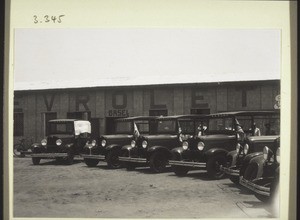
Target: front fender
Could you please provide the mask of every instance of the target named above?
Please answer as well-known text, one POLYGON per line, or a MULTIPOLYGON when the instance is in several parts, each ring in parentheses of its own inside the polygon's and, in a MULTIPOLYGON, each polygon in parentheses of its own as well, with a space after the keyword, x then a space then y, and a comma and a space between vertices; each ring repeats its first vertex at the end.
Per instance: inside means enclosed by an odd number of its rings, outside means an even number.
POLYGON ((259 155, 255 157, 254 157, 250 160, 249 165, 252 164, 256 164, 258 168, 257 173, 256 179, 257 178, 258 178, 262 177, 263 173, 263 171, 265 160, 263 157, 263 155, 259 155))
POLYGON ((167 158, 169 158, 169 160, 172 156, 172 155, 169 149, 165 147, 161 146, 153 146, 151 147, 147 150, 150 157, 154 152, 162 152, 166 154, 167 158))
POLYGON ((227 165, 231 166, 235 166, 236 165, 237 157, 238 154, 237 153, 235 149, 234 151, 232 151, 228 152, 226 157, 227 159, 228 164, 229 162, 231 163, 227 165))
POLYGON ((252 159, 258 157, 262 156, 263 153, 261 152, 256 152, 249 154, 244 158, 240 171, 240 176, 243 176, 246 169, 252 159))
POLYGON ((171 150, 172 158, 176 160, 181 160, 183 152, 185 151, 182 147, 178 147, 176 148, 175 148, 171 150))
POLYGON ((35 143, 31 145, 31 149, 33 153, 39 153, 45 149, 45 147, 38 143, 35 143))
POLYGON ((112 145, 108 145, 106 148, 107 151, 117 150, 121 150, 122 148, 122 146, 120 145, 114 144, 110 144, 112 145))
POLYGON ((71 144, 66 144, 65 147, 69 148, 74 146, 74 143, 69 143, 71 144))
POLYGON ((216 155, 221 155, 219 154, 226 156, 228 152, 229 151, 223 150, 225 149, 216 148, 212 148, 210 149, 204 153, 205 157, 208 158, 209 158, 216 155))

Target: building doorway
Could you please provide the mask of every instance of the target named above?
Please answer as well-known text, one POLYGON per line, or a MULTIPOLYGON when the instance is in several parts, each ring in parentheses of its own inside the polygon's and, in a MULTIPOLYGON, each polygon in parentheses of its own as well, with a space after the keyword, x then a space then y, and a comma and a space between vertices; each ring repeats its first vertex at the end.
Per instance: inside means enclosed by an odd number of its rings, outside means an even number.
POLYGON ((115 132, 115 120, 119 118, 125 118, 123 117, 106 117, 106 121, 105 125, 106 129, 106 133, 107 135, 114 134, 115 132))

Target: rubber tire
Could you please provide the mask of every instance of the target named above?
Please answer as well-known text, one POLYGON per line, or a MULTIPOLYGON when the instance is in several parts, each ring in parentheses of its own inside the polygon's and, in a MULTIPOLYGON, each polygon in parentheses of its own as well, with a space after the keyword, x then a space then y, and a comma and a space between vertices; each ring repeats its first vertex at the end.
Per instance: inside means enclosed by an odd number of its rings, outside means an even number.
POLYGON ((73 155, 69 155, 69 156, 65 158, 65 163, 68 165, 72 165, 74 161, 74 156, 73 155))
POLYGON ((239 182, 240 177, 238 176, 229 176, 229 179, 234 183, 238 185, 240 185, 239 182))
POLYGON ((189 172, 189 168, 188 167, 176 166, 172 166, 174 173, 178 176, 187 176, 185 175, 189 172))
POLYGON ((167 161, 167 159, 166 159, 164 154, 160 152, 156 152, 152 154, 150 158, 150 166, 151 170, 155 173, 160 173, 164 171, 166 167, 167 161))
POLYGON ((136 167, 137 166, 132 163, 126 162, 125 165, 127 171, 131 171, 135 170, 136 167))
POLYGON ((22 149, 22 146, 19 144, 15 144, 13 150, 14 155, 17 157, 22 157, 22 152, 21 154, 20 149, 22 149))
POLYGON ((84 160, 85 164, 89 167, 96 167, 98 165, 99 161, 100 160, 94 159, 84 158, 84 160))
POLYGON ((121 164, 119 160, 118 161, 119 153, 120 152, 113 150, 111 151, 109 151, 106 158, 108 168, 112 169, 116 169, 121 167, 121 164))
POLYGON ((223 178, 225 175, 225 173, 218 169, 217 166, 221 165, 226 166, 226 157, 221 155, 216 155, 208 159, 207 164, 207 171, 210 178, 218 180, 219 179, 223 178))
POLYGON ((39 165, 40 163, 41 158, 33 157, 32 156, 32 161, 33 165, 39 165))

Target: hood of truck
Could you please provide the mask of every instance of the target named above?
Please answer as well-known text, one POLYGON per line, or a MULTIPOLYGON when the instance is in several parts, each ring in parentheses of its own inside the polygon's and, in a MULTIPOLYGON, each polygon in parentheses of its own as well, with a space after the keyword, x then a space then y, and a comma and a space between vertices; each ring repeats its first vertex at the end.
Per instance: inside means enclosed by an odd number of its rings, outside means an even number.
POLYGON ((246 142, 249 146, 250 152, 256 152, 263 151, 263 148, 266 146, 272 150, 273 151, 275 151, 277 146, 277 144, 276 140, 277 140, 279 136, 277 135, 273 135, 275 136, 252 136, 247 138, 246 141, 246 142))

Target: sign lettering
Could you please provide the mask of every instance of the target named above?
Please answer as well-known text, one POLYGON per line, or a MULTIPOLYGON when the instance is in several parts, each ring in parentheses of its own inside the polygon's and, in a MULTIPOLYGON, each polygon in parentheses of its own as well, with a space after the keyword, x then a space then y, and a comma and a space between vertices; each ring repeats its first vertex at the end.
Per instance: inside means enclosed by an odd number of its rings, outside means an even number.
POLYGON ((89 108, 87 104, 89 100, 89 96, 87 95, 76 95, 76 111, 79 111, 79 107, 81 103, 82 104, 85 110, 88 111, 89 111, 89 108))
POLYGON ((108 116, 111 117, 128 117, 129 115, 129 113, 127 109, 110 109, 112 110, 108 110, 108 116))
POLYGON ((116 109, 123 109, 127 107, 127 97, 126 93, 120 92, 122 91, 118 91, 114 93, 113 92, 112 99, 112 107, 116 109))
POLYGON ((44 103, 45 103, 47 111, 51 111, 52 109, 55 96, 55 94, 51 94, 50 103, 49 102, 46 94, 43 94, 44 103))

